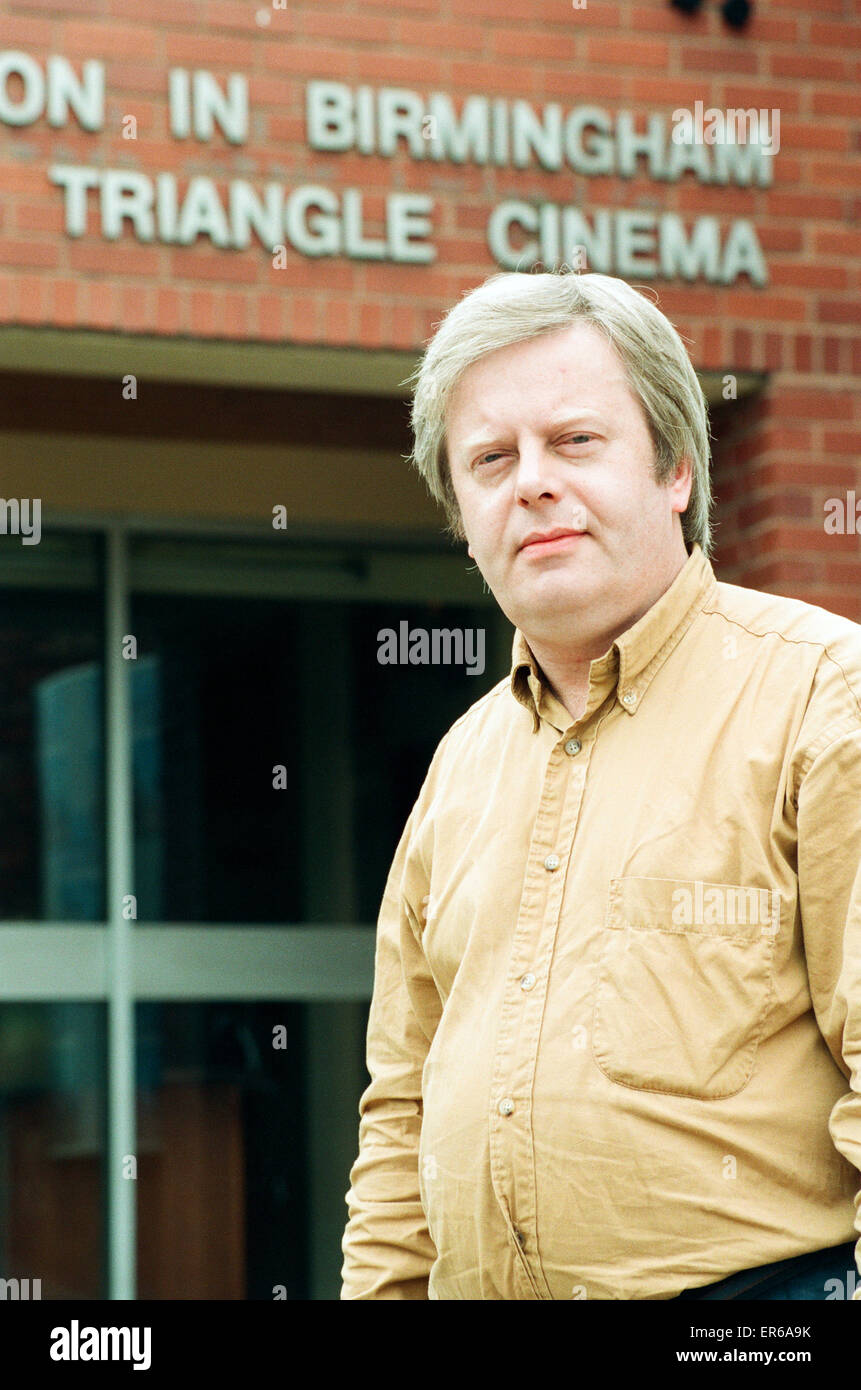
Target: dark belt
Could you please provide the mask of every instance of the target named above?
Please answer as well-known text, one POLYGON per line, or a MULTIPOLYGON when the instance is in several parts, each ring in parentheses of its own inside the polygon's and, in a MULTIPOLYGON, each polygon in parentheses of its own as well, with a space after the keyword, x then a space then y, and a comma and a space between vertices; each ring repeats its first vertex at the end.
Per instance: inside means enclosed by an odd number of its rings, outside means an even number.
MULTIPOLYGON (((726 1300, 768 1297, 783 1284, 789 1283, 803 1276, 821 1282, 823 1292, 794 1294, 788 1292, 787 1297, 809 1297, 825 1298, 825 1279, 838 1278, 845 1285, 848 1275, 856 1269, 854 1255, 856 1239, 845 1243, 742 1271, 710 1284, 686 1290, 676 1297, 682 1300, 726 1300)), ((848 1288, 843 1297, 852 1297, 848 1288)))

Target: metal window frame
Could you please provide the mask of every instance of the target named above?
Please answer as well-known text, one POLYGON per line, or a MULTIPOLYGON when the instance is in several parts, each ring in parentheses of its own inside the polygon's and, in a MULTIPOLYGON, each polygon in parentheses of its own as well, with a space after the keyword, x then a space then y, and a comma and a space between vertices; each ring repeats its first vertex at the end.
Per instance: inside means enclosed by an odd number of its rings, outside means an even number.
MULTIPOLYGON (((144 1001, 284 1000, 368 1002, 373 984, 375 937, 373 925, 138 924, 123 916, 123 898, 135 892, 129 663, 122 656, 122 638, 129 631, 131 594, 139 590, 133 576, 132 538, 141 535, 171 536, 177 541, 225 539, 271 540, 271 532, 243 525, 135 517, 109 519, 78 514, 52 518, 45 530, 99 533, 106 541, 104 587, 105 616, 106 870, 108 914, 105 923, 24 922, 0 923, 0 1002, 99 1001, 107 1004, 107 1096, 108 1140, 106 1197, 108 1298, 115 1300, 136 1299, 137 1221, 135 1184, 123 1177, 124 1157, 135 1154, 136 1003, 144 1001)), ((334 537, 328 534, 326 548, 381 546, 403 551, 407 573, 403 580, 384 560, 349 591, 325 584, 318 596, 334 599, 421 601, 426 597, 488 606, 497 653, 503 652, 507 639, 490 595, 479 595, 452 569, 450 583, 439 584, 450 557, 429 537, 402 538, 394 547, 389 536, 361 534, 334 537), (418 546, 440 556, 424 567, 415 552, 418 546)), ((240 596, 309 597, 307 583, 279 582, 274 596, 264 580, 258 585, 242 583, 240 596)), ((140 591, 211 592, 199 579, 186 584, 177 569, 162 583, 143 582, 140 591)), ((23 582, 26 567, 12 564, 12 583, 23 582)), ((89 584, 65 569, 61 583, 89 584)))

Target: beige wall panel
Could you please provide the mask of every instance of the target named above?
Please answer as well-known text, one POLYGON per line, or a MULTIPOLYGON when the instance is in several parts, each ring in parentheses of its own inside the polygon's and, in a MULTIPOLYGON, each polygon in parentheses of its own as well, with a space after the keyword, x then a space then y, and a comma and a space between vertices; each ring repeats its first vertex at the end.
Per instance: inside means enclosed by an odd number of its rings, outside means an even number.
POLYGON ((41 497, 43 526, 50 523, 50 514, 90 513, 270 523, 274 505, 285 505, 289 519, 304 525, 329 524, 427 532, 438 537, 445 524, 442 510, 433 502, 415 471, 401 457, 378 452, 214 443, 196 444, 80 435, 0 432, 0 487, 3 497, 41 497))

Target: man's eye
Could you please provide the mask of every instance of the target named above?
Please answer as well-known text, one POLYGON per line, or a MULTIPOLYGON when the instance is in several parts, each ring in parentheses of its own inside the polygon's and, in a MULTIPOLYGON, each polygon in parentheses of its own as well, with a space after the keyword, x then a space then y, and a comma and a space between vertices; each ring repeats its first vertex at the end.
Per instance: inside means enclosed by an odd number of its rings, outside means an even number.
POLYGON ((583 440, 587 442, 591 440, 592 436, 588 434, 581 434, 583 433, 569 437, 569 442, 583 440))

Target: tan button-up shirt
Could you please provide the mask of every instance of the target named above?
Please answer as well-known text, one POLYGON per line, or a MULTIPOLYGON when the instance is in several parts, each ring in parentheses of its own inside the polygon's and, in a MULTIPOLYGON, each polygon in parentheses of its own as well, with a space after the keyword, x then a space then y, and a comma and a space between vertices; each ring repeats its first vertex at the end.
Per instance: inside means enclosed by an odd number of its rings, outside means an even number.
POLYGON ((809 604, 716 581, 704 552, 696 545, 669 590, 591 666, 587 705, 576 723, 549 689, 521 633, 516 632, 511 674, 457 720, 439 744, 389 870, 379 921, 366 1059, 371 1080, 360 1102, 359 1153, 350 1175, 342 1298, 521 1299, 666 1299, 734 1272, 857 1238, 861 1221, 861 626, 809 604))

